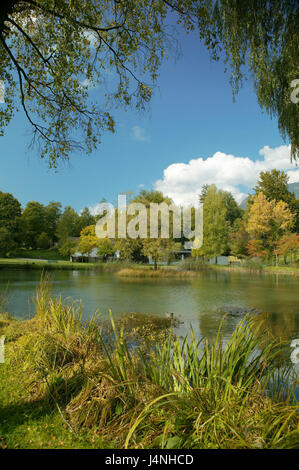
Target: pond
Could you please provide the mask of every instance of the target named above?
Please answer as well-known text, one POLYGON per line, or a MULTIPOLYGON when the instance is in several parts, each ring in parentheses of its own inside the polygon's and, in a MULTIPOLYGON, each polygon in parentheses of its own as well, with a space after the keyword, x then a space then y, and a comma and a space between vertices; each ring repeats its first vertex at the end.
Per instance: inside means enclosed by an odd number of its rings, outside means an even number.
MULTIPOLYGON (((105 320, 110 308, 115 318, 124 312, 139 312, 160 315, 172 312, 182 323, 179 329, 180 334, 185 334, 191 323, 198 336, 203 336, 213 340, 223 315, 221 311, 228 308, 254 308, 260 310, 274 336, 290 341, 299 337, 299 307, 298 296, 299 278, 290 275, 256 274, 222 271, 208 271, 201 273, 195 278, 176 279, 172 278, 148 279, 142 278, 121 278, 114 274, 80 270, 66 271, 58 270, 50 273, 54 276, 54 294, 60 295, 68 301, 81 299, 85 319, 91 318, 95 311, 99 311, 105 320)), ((32 299, 40 280, 40 272, 33 270, 12 269, 10 270, 0 270, 0 292, 8 284, 9 301, 7 311, 18 318, 28 318, 34 314, 34 306, 32 299)), ((223 327, 224 339, 229 337, 241 316, 231 314, 226 317, 223 327)))
MULTIPOLYGON (((181 322, 176 331, 178 335, 185 336, 191 324, 197 338, 207 338, 213 342, 223 316, 223 310, 232 312, 224 318, 222 329, 224 343, 226 342, 243 315, 236 314, 235 310, 254 309, 260 311, 259 315, 266 320, 266 324, 274 337, 283 339, 290 345, 291 341, 299 338, 299 307, 298 296, 299 278, 291 275, 259 274, 209 270, 199 273, 197 277, 180 279, 174 278, 123 278, 114 273, 103 273, 95 271, 75 270, 50 271, 53 278, 53 294, 62 296, 65 301, 81 300, 84 320, 88 320, 96 312, 107 321, 110 308, 115 319, 124 312, 139 312, 162 316, 171 313, 181 322)), ((40 280, 41 272, 34 270, 10 269, 0 271, 0 292, 8 286, 8 296, 9 300, 6 310, 20 320, 33 317, 35 309, 33 299, 40 280)), ((294 367, 295 374, 299 376, 299 362, 294 367)), ((299 385, 294 393, 299 401, 299 385)), ((288 358, 293 350, 290 348, 286 353, 288 358)))

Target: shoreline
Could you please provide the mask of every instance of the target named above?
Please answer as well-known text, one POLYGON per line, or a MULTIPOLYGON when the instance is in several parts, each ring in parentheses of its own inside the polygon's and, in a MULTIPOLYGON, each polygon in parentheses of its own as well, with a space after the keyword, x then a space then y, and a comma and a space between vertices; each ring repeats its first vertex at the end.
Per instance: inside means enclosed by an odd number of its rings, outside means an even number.
POLYGON ((286 266, 265 266, 264 268, 260 269, 254 269, 246 267, 236 266, 228 266, 210 265, 211 269, 218 270, 222 270, 234 272, 244 272, 256 274, 258 273, 261 274, 283 274, 298 276, 299 274, 299 268, 297 268, 286 266))
POLYGON ((159 266, 158 270, 154 270, 152 265, 145 264, 141 265, 128 262, 112 262, 84 263, 56 260, 21 259, 17 258, 0 258, 0 270, 4 269, 49 270, 91 270, 107 272, 113 272, 117 273, 121 276, 132 277, 194 277, 205 271, 216 271, 239 272, 257 274, 271 274, 299 276, 299 268, 287 266, 266 266, 261 269, 253 269, 248 267, 238 266, 205 265, 201 270, 193 270, 179 269, 177 265, 163 266, 159 266))

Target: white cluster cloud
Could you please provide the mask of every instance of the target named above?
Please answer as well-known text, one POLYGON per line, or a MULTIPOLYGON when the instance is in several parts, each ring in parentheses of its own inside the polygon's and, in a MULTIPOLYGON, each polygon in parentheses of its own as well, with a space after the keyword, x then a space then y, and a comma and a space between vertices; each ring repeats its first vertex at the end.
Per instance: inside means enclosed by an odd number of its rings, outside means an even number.
POLYGON ((162 179, 155 182, 154 188, 173 199, 176 204, 185 205, 193 204, 197 202, 201 189, 204 184, 214 184, 220 189, 230 191, 239 203, 246 197, 256 183, 260 172, 274 169, 283 170, 288 174, 290 183, 299 181, 299 170, 294 163, 290 163, 290 146, 283 145, 275 148, 264 146, 259 152, 262 158, 255 161, 247 157, 239 157, 218 151, 212 156, 206 159, 200 158, 190 160, 188 163, 176 163, 169 166, 164 170, 162 179))

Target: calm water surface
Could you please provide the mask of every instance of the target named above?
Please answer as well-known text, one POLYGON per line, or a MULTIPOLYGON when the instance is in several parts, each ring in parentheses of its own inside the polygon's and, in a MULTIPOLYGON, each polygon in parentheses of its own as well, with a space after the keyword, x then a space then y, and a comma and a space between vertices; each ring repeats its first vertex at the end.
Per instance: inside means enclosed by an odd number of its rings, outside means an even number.
MULTIPOLYGON (((299 337, 299 278, 289 275, 262 275, 233 272, 205 272, 195 279, 136 279, 120 278, 115 274, 110 274, 86 271, 55 271, 54 276, 54 294, 60 295, 68 301, 81 299, 85 319, 90 318, 97 309, 106 320, 110 308, 115 317, 124 312, 139 312, 163 315, 167 312, 171 312, 183 322, 180 331, 184 335, 191 323, 197 335, 214 339, 222 314, 217 310, 224 306, 253 307, 262 311, 274 335, 290 340, 299 337)), ((40 271, 17 270, 0 270, 0 292, 9 282, 9 303, 7 309, 11 314, 19 318, 28 318, 34 314, 34 306, 32 299, 38 285, 40 277, 40 271)), ((224 323, 224 337, 229 337, 240 317, 228 316, 224 323)))

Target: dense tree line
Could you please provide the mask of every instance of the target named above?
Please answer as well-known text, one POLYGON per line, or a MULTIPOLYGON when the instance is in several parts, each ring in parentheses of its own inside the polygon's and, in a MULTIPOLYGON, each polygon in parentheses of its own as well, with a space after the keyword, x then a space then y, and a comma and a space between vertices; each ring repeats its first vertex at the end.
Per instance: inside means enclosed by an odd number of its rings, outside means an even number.
POLYGON ((20 203, 11 193, 5 193, 0 191, 0 252, 1 256, 6 256, 13 255, 19 248, 34 249, 48 249, 55 246, 63 251, 63 246, 69 242, 73 237, 79 237, 82 229, 87 226, 95 223, 95 219, 87 207, 79 214, 72 208, 68 206, 63 211, 61 203, 52 201, 48 205, 44 205, 36 201, 29 201, 23 210, 20 203))
MULTIPOLYGON (((118 209, 116 209, 116 229, 114 237, 101 239, 96 235, 95 227, 98 219, 104 215, 93 215, 87 207, 78 214, 70 205, 62 209, 61 203, 52 201, 47 206, 35 201, 28 202, 23 210, 19 202, 12 194, 0 192, 0 256, 13 256, 19 249, 57 249, 62 257, 67 258, 76 252, 88 258, 96 248, 97 257, 105 261, 118 251, 119 258, 142 262, 151 256, 156 268, 158 261, 169 261, 174 257, 174 253, 180 250, 187 239, 182 235, 177 238, 173 231, 174 217, 172 201, 160 192, 143 190, 130 201, 134 203, 141 203, 147 215, 146 237, 131 238, 128 234, 125 239, 118 233, 118 209), (169 239, 161 231, 161 214, 158 215, 157 237, 152 237, 150 230, 150 203, 167 204, 169 211, 169 239)), ((288 176, 283 171, 274 170, 261 173, 253 192, 248 198, 246 209, 241 209, 230 192, 220 190, 214 185, 204 185, 198 200, 203 203, 203 244, 201 248, 192 252, 193 256, 205 259, 216 257, 220 255, 233 255, 239 258, 257 257, 277 264, 280 256, 295 261, 298 249, 299 201, 288 189, 288 176)), ((140 226, 136 215, 126 213, 127 230, 130 224, 140 226)), ((194 207, 191 212, 191 225, 194 229, 194 207)))

